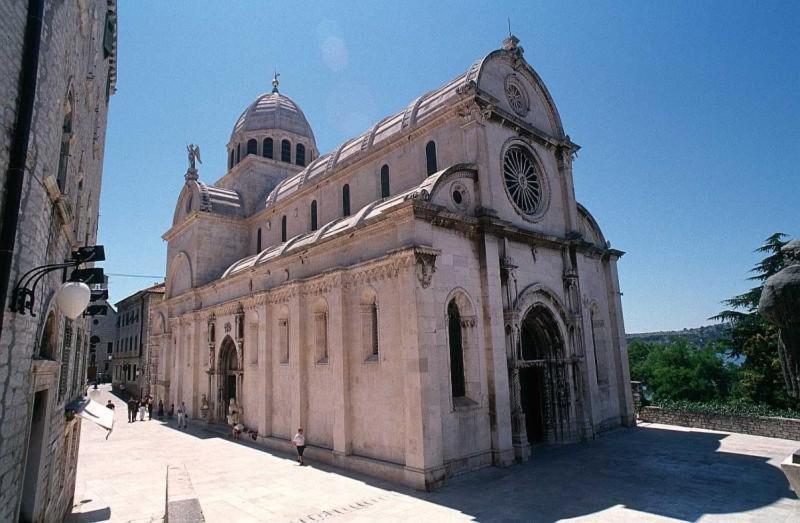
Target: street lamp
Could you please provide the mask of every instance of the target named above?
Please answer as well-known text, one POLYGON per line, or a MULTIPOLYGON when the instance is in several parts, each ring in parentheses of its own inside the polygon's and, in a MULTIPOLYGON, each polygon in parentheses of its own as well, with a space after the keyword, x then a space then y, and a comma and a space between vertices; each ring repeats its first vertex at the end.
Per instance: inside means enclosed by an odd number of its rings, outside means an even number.
POLYGON ((57 270, 64 270, 63 283, 56 293, 55 298, 59 307, 67 317, 74 320, 85 311, 91 297, 91 291, 87 284, 104 283, 103 269, 99 268, 81 269, 77 268, 83 263, 105 261, 105 255, 103 245, 90 246, 82 247, 72 252, 71 258, 62 263, 45 265, 33 268, 21 276, 15 288, 9 307, 12 312, 24 314, 26 309, 34 317, 35 288, 45 275, 57 270), (74 268, 67 281, 66 272, 67 268, 74 268))
POLYGON ((91 290, 88 285, 82 282, 66 282, 60 286, 55 295, 56 302, 59 308, 69 319, 74 320, 84 312, 90 300, 91 294, 91 290))

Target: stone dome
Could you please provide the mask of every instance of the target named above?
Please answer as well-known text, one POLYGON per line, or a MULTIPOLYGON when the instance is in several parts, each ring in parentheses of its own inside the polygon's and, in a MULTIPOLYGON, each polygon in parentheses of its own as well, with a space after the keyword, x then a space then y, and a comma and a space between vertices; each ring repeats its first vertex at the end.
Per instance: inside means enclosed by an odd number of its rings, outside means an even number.
POLYGON ((252 103, 248 107, 237 120, 232 132, 231 141, 237 133, 277 129, 287 131, 310 139, 316 146, 313 132, 303 112, 293 100, 274 89, 273 92, 262 94, 252 103))

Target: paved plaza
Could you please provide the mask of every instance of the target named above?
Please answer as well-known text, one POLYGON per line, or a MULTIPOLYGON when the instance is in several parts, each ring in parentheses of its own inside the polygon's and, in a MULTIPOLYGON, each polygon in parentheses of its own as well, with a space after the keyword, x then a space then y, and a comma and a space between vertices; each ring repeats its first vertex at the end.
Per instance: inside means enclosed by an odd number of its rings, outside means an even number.
POLYGON ((73 512, 68 522, 116 521, 161 521, 164 512, 166 464, 185 465, 208 522, 265 521, 485 521, 623 521, 783 522, 800 521, 800 507, 778 466, 781 460, 798 446, 798 442, 653 424, 612 431, 587 444, 537 449, 532 462, 503 469, 489 468, 450 480, 446 486, 432 493, 418 492, 363 476, 312 463, 302 468, 289 456, 245 442, 233 442, 193 421, 187 431, 177 431, 175 420, 127 423, 125 405, 106 389, 90 392, 96 401, 114 400, 117 406, 115 430, 106 441, 104 430, 89 423, 83 425, 73 512))

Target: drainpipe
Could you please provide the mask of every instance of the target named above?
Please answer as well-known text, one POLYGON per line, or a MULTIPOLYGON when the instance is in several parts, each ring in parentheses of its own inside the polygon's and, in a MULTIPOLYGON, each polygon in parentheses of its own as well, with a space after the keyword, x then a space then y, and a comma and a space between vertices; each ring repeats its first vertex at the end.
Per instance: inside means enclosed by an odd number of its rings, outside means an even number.
POLYGON ((23 48, 22 64, 18 86, 18 96, 17 117, 11 144, 3 206, 2 225, 0 225, 0 337, 2 332, 11 273, 11 269, 19 218, 19 214, 35 99, 44 5, 44 0, 29 0, 23 48))

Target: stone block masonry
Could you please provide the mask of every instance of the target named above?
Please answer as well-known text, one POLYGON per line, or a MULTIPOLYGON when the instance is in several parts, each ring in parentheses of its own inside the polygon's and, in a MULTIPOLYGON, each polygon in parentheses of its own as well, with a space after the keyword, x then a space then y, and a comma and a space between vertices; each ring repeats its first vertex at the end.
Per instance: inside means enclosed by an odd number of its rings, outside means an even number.
MULTIPOLYGON (((0 187, 6 189, 11 143, 16 139, 27 140, 27 154, 21 193, 19 219, 9 279, 9 290, 14 288, 21 275, 36 267, 65 260, 76 247, 95 244, 96 238, 108 99, 114 91, 116 72, 116 0, 47 1, 43 4, 37 68, 33 71, 33 60, 23 60, 23 48, 29 12, 38 3, 21 0, 0 0, 0 97, 4 104, 0 112, 0 187), (20 78, 24 65, 37 75, 29 136, 21 136, 17 113, 21 95, 20 78)), ((64 407, 83 394, 89 341, 87 319, 68 321, 51 299, 61 282, 61 272, 45 276, 36 289, 35 315, 14 313, 6 307, 0 345, 0 521, 61 521, 71 507, 81 426, 79 419, 67 420, 64 407)), ((26 45, 37 52, 33 37, 26 45)))
POLYGON ((800 420, 794 419, 774 417, 739 416, 668 410, 658 407, 643 407, 639 413, 640 421, 705 429, 800 441, 800 420))

